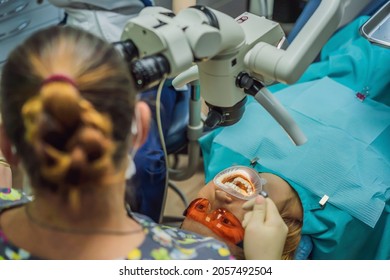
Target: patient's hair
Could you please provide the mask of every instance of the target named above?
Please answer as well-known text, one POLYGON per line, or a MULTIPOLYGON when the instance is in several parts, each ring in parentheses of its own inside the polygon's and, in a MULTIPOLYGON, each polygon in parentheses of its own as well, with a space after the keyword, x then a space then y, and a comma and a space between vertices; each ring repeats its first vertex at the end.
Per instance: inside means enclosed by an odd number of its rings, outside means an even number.
POLYGON ((286 217, 285 213, 281 213, 281 216, 286 224, 288 228, 288 232, 285 244, 282 255, 282 259, 285 260, 293 260, 300 241, 301 237, 302 222, 296 219, 286 217))
POLYGON ((32 185, 36 188, 56 191, 62 186, 91 186, 104 182, 106 170, 117 168, 126 157, 134 107, 135 89, 126 65, 121 56, 110 44, 85 31, 72 27, 56 26, 37 32, 11 53, 3 69, 1 88, 1 104, 2 120, 7 134, 22 160, 32 185))
POLYGON ((293 192, 293 196, 288 200, 283 208, 279 210, 281 216, 288 228, 288 232, 282 255, 282 260, 292 260, 295 258, 295 254, 300 242, 301 238, 301 231, 303 224, 301 219, 297 219, 296 217, 292 217, 291 212, 292 209, 297 209, 297 207, 301 207, 301 202, 299 196, 295 190, 289 185, 293 192))

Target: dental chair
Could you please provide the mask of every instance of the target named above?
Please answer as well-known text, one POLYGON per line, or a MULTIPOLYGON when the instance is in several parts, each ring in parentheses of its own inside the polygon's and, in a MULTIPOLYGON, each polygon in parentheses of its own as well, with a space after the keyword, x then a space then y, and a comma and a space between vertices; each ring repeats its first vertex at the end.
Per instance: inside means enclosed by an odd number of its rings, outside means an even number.
MULTIPOLYGON (((373 0, 357 1, 345 0, 345 8, 349 9, 349 13, 343 16, 343 19, 340 24, 339 28, 346 24, 355 18, 359 16, 366 15, 371 16, 381 7, 389 0, 373 0)), ((317 8, 321 2, 321 0, 308 0, 305 6, 287 37, 288 41, 292 42, 296 36, 317 8)))
POLYGON ((139 99, 147 103, 151 110, 152 116, 149 134, 146 141, 140 148, 134 156, 134 161, 136 169, 136 174, 129 180, 127 180, 126 197, 126 201, 130 204, 133 211, 149 216, 156 222, 162 222, 162 217, 165 205, 165 199, 168 187, 172 188, 181 198, 186 205, 186 197, 174 184, 169 182, 168 167, 168 155, 181 153, 188 143, 186 135, 186 128, 188 123, 189 117, 190 92, 188 87, 177 90, 171 85, 171 80, 166 80, 161 89, 161 94, 158 94, 159 89, 156 87, 150 89, 139 94, 139 99))

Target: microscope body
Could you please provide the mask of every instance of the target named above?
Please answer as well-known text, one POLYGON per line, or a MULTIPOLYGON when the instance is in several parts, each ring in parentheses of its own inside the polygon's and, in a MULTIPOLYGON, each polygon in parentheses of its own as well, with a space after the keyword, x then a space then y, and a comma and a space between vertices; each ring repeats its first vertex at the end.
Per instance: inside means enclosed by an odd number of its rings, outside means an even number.
MULTIPOLYGON (((139 16, 129 21, 124 30, 121 40, 123 41, 131 39, 138 52, 136 56, 141 60, 134 62, 131 71, 135 72, 136 82, 140 87, 156 85, 163 76, 173 78, 195 65, 196 75, 185 82, 186 83, 199 78, 201 95, 210 109, 209 126, 224 125, 230 125, 236 123, 242 116, 244 109, 246 95, 243 89, 236 86, 235 81, 238 74, 243 71, 251 71, 244 65, 244 56, 259 42, 265 41, 274 46, 278 46, 285 38, 284 33, 279 24, 263 17, 248 13, 244 13, 235 19, 218 11, 202 6, 195 6, 190 8, 182 10, 178 15, 174 15, 170 10, 160 7, 149 7, 143 10, 139 16), (155 80, 151 82, 151 76, 155 80)), ((265 80, 261 75, 256 77, 265 80)))
POLYGON ((244 39, 235 47, 223 50, 213 57, 211 59, 197 63, 201 95, 210 109, 209 118, 211 118, 210 114, 218 114, 213 117, 221 120, 219 121, 209 119, 211 127, 215 122, 219 122, 218 125, 231 125, 239 121, 243 113, 243 108, 247 94, 245 93, 243 89, 236 86, 236 80, 239 74, 244 71, 261 80, 266 83, 270 83, 274 81, 252 72, 245 64, 244 61, 245 56, 258 42, 265 41, 276 47, 280 47, 284 43, 285 35, 281 27, 278 23, 269 20, 264 17, 260 17, 249 13, 244 13, 235 19, 236 23, 240 26, 244 35, 244 39))
POLYGON ((248 13, 244 13, 235 19, 223 13, 204 6, 195 6, 182 10, 176 15, 169 10, 161 7, 147 7, 136 17, 130 20, 125 27, 120 42, 131 72, 140 90, 157 85, 164 77, 173 78, 173 86, 180 87, 195 80, 199 80, 200 94, 210 108, 205 124, 210 127, 231 125, 239 121, 244 111, 246 96, 250 94, 268 111, 287 133, 296 145, 304 144, 306 139, 289 114, 267 89, 266 85, 276 81, 290 84, 295 82, 320 51, 321 47, 336 29, 341 18, 342 10, 339 0, 323 0, 313 15, 296 37, 290 46, 286 46, 285 34, 279 24, 263 17, 248 13))

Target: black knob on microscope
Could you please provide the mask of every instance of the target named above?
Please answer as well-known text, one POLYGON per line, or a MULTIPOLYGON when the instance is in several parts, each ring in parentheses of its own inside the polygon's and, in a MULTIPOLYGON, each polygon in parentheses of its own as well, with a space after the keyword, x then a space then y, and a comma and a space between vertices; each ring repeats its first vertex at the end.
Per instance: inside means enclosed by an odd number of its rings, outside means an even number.
POLYGON ((223 120, 223 115, 218 112, 212 109, 209 110, 207 117, 205 121, 205 125, 210 128, 214 128, 220 124, 223 120))

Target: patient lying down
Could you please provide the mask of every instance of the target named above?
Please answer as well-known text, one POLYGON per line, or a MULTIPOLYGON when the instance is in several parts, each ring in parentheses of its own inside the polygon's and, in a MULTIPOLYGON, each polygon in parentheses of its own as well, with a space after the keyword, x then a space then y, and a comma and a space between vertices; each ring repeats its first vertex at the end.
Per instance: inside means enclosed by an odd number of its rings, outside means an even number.
MULTIPOLYGON (((255 170, 245 167, 235 167, 226 169, 215 176, 214 180, 205 185, 198 193, 196 197, 184 212, 185 218, 182 224, 182 228, 188 230, 224 241, 229 247, 232 253, 239 259, 246 259, 242 247, 242 243, 244 235, 244 230, 241 224, 244 218, 246 211, 241 207, 245 202, 255 196, 261 191, 265 191, 275 204, 288 227, 288 234, 283 253, 282 259, 293 259, 300 240, 300 236, 302 225, 303 212, 300 200, 297 194, 289 184, 281 178, 271 173, 262 173, 258 174, 255 170)), ((262 242, 261 236, 253 236, 260 242, 262 242)))

